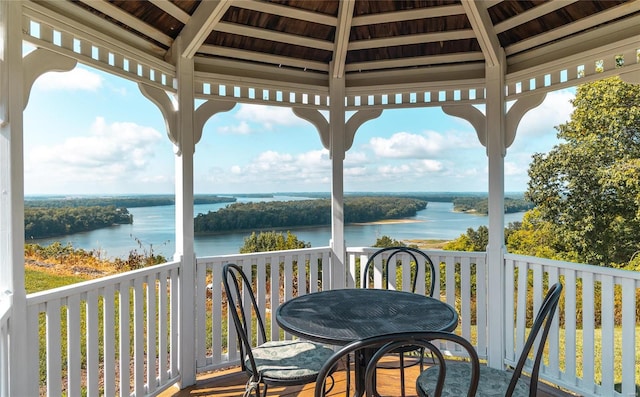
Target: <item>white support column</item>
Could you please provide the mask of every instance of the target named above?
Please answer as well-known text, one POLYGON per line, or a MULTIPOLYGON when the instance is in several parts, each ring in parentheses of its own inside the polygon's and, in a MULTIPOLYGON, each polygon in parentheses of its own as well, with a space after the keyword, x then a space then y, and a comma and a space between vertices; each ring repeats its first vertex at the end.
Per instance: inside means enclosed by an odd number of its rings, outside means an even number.
POLYGON ((27 337, 26 296, 24 281, 24 176, 23 153, 23 112, 24 94, 22 55, 22 1, 0 0, 0 275, 0 293, 3 299, 11 299, 11 311, 9 357, 9 384, 7 389, 10 396, 22 396, 29 395, 29 383, 35 381, 29 377, 34 373, 28 369, 34 365, 24 358, 29 350, 27 337))
POLYGON ((506 62, 504 51, 500 48, 500 61, 495 65, 486 67, 486 110, 488 170, 489 240, 487 249, 488 279, 487 285, 488 297, 488 303, 491 308, 488 312, 488 366, 495 368, 503 368, 505 320, 505 297, 504 284, 505 280, 504 257, 504 157, 506 153, 505 140, 506 111, 505 94, 505 74, 506 62))
MULTIPOLYGON (((336 162, 333 155, 334 149, 331 142, 339 142, 332 138, 332 131, 336 131, 318 110, 307 108, 293 108, 292 110, 296 116, 308 121, 316 127, 324 147, 331 152, 332 160, 332 168, 333 172, 332 182, 332 241, 331 246, 334 247, 333 241, 344 241, 344 219, 343 212, 344 195, 341 194, 341 203, 336 202, 336 197, 333 193, 337 188, 342 193, 344 191, 343 182, 343 165, 344 155, 351 147, 358 128, 363 124, 368 121, 378 117, 383 113, 381 109, 370 109, 360 110, 353 114, 343 127, 341 143, 342 149, 342 156, 340 161, 336 162), (340 213, 340 224, 335 222, 333 216, 340 213), (335 169, 339 166, 339 170, 335 169)), ((341 274, 340 281, 336 282, 334 276, 330 277, 334 286, 340 285, 343 289, 346 285, 346 270, 344 266, 345 260, 343 255, 341 273, 335 273, 335 269, 332 265, 332 274, 341 274)), ((342 251, 336 251, 335 248, 331 257, 335 257, 335 252, 345 252, 345 248, 343 243, 342 251)))
MULTIPOLYGON (((345 277, 346 250, 344 236, 344 175, 345 141, 346 122, 345 99, 345 78, 330 77, 329 91, 330 101, 330 116, 329 121, 330 143, 330 153, 332 164, 332 183, 331 187, 332 213, 331 263, 330 272, 331 289, 344 288, 346 284, 345 277)), ((335 65, 332 63, 331 67, 332 71, 335 65)))
MULTIPOLYGON (((193 158, 195 149, 194 128, 195 123, 194 78, 194 63, 192 58, 176 56, 178 107, 176 135, 178 142, 175 166, 176 187, 175 196, 176 228, 176 251, 173 259, 181 261, 180 275, 179 330, 179 367, 181 375, 180 387, 183 388, 195 384, 196 377, 195 360, 195 263, 194 240, 194 195, 193 158)), ((178 41, 182 40, 179 36, 178 41)))

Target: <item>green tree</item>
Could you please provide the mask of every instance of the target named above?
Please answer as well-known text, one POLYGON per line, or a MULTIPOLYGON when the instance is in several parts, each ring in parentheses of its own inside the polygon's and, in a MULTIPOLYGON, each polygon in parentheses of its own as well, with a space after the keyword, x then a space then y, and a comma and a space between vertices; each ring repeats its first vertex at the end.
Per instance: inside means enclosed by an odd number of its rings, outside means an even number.
POLYGON ((574 110, 569 121, 557 127, 560 143, 547 154, 535 154, 529 169, 530 182, 525 197, 538 207, 541 221, 547 222, 557 251, 564 252, 577 261, 607 266, 628 262, 638 246, 640 233, 640 86, 623 83, 619 78, 611 78, 579 86, 573 101, 574 110))
POLYGON ((254 232, 249 236, 244 238, 244 244, 240 249, 240 253, 250 253, 271 251, 286 250, 305 248, 310 248, 311 244, 301 240, 298 240, 297 236, 289 231, 287 231, 286 236, 281 232, 269 231, 271 232, 261 232, 257 234, 254 232))
POLYGON ((560 252, 563 248, 558 240, 558 236, 554 233, 552 224, 541 219, 539 210, 537 208, 526 212, 521 223, 512 227, 508 228, 509 232, 504 234, 507 242, 507 251, 511 253, 560 260, 570 260, 572 256, 568 253, 560 252))
POLYGON ((405 246, 407 245, 402 242, 391 238, 391 237, 385 235, 381 237, 376 239, 376 243, 372 246, 374 247, 385 248, 390 247, 405 246))
POLYGON ((456 239, 444 244, 443 249, 447 250, 468 251, 485 251, 488 243, 488 226, 480 226, 477 230, 470 228, 467 229, 466 234, 461 235, 456 239))

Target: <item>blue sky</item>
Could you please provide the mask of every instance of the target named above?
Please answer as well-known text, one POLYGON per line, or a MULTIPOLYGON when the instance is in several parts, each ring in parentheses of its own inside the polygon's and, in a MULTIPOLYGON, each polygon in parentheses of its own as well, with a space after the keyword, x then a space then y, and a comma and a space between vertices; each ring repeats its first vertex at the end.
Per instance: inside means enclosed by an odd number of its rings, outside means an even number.
MULTIPOLYGON (((25 194, 153 194, 174 192, 175 158, 160 111, 139 92, 136 84, 79 64, 72 72, 52 72, 41 76, 33 86, 24 118, 25 194)), ((207 122, 195 154, 195 193, 233 193, 330 191, 331 163, 315 129, 287 108, 237 104, 230 112, 218 114, 207 122)), ((485 148, 481 146, 470 124, 463 120, 445 115, 440 108, 401 110, 385 110, 379 118, 366 123, 357 131, 353 146, 345 158, 345 191, 431 192, 444 191, 487 192, 487 161, 485 148)), ((574 89, 549 93, 544 103, 527 114, 520 123, 515 143, 508 149, 505 161, 505 191, 525 191, 527 186, 527 170, 533 153, 549 151, 557 142, 555 126, 569 119, 574 89)))

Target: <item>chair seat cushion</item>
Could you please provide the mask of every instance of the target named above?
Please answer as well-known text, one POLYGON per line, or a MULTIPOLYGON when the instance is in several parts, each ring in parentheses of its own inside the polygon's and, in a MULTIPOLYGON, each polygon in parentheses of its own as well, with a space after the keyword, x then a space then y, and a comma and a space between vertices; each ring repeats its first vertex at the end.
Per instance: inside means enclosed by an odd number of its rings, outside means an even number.
MULTIPOLYGON (((306 341, 298 340, 286 340, 284 341, 270 341, 252 349, 258 372, 261 374, 263 379, 270 379, 286 381, 291 381, 308 378, 314 380, 323 365, 333 353, 333 350, 322 345, 306 341)), ((247 369, 250 371, 251 366, 248 357, 245 360, 247 369)))
MULTIPOLYGON (((499 370, 482 365, 480 368, 480 373, 479 384, 476 397, 504 397, 512 376, 511 372, 499 370)), ((471 378, 471 367, 468 363, 462 362, 447 362, 446 367, 446 371, 445 382, 442 395, 444 397, 453 397, 466 396, 471 378)), ((432 366, 423 371, 417 379, 416 386, 422 393, 421 395, 434 396, 439 372, 439 366, 432 366)), ((519 380, 515 388, 513 395, 515 397, 529 397, 529 386, 525 381, 519 380)))

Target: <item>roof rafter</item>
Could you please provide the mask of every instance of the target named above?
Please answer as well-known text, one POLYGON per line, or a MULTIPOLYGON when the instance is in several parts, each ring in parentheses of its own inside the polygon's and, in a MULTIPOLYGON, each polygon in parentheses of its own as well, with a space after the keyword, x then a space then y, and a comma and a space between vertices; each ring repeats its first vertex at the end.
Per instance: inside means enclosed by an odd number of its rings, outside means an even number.
MULTIPOLYGON (((180 33, 177 39, 184 40, 183 51, 181 54, 176 54, 185 57, 192 58, 213 29, 220 20, 231 5, 230 0, 218 0, 214 1, 205 1, 200 4, 180 33)), ((175 48, 173 45, 168 53, 172 54, 175 48)))
POLYGON ((347 51, 349 47, 350 30, 355 4, 355 0, 345 0, 340 2, 338 13, 338 21, 336 29, 334 48, 334 56, 333 60, 334 64, 333 73, 333 78, 342 78, 344 74, 347 51))
POLYGON ((476 33, 478 41, 482 50, 485 55, 486 61, 488 66, 495 66, 499 64, 501 59, 500 52, 500 44, 496 34, 487 9, 482 3, 471 0, 463 0, 462 4, 468 17, 473 29, 476 33))

